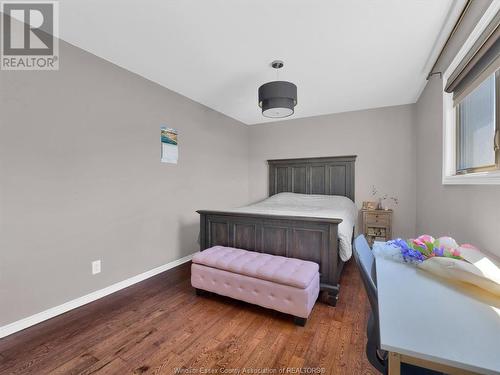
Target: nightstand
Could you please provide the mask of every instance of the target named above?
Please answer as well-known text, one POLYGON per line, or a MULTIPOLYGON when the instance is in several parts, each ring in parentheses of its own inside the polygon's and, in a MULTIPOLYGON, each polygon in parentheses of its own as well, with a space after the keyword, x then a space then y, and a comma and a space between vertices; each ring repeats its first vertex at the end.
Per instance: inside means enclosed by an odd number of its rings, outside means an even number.
POLYGON ((374 241, 387 241, 392 239, 392 220, 393 210, 362 210, 362 223, 363 233, 371 247, 374 241))

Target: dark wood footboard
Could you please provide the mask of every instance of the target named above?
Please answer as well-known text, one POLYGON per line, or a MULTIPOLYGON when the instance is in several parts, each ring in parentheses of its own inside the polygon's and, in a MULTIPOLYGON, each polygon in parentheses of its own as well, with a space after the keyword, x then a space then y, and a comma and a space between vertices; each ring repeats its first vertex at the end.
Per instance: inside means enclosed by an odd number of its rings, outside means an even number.
POLYGON ((339 279, 343 264, 339 256, 338 225, 343 220, 298 216, 286 216, 201 210, 197 211, 200 215, 200 249, 203 250, 216 245, 227 246, 265 253, 308 260, 318 263, 320 268, 320 284, 322 292, 322 300, 332 305, 336 304, 339 288, 339 279))

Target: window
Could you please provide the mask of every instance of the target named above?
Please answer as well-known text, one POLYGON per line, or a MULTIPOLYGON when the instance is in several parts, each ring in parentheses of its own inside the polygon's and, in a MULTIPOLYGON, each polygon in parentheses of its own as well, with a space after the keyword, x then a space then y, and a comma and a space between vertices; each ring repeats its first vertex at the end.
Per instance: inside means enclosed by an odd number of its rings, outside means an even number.
POLYGON ((500 185, 500 24, 500 2, 494 2, 488 8, 443 75, 443 184, 469 184, 473 185, 484 184, 500 185))
POLYGON ((463 98, 456 106, 457 121, 456 138, 456 162, 456 174, 462 174, 499 169, 498 137, 496 137, 499 128, 498 124, 499 116, 496 115, 497 103, 500 96, 495 94, 500 83, 499 71, 491 75, 474 90, 463 98))

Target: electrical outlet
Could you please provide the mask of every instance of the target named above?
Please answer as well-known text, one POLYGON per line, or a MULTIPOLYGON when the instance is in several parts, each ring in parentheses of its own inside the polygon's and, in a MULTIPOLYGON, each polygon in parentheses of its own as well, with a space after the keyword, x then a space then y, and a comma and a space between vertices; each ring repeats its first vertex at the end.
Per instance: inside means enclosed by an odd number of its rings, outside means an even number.
POLYGON ((101 260, 97 260, 92 262, 92 273, 93 275, 97 274, 101 272, 101 260))

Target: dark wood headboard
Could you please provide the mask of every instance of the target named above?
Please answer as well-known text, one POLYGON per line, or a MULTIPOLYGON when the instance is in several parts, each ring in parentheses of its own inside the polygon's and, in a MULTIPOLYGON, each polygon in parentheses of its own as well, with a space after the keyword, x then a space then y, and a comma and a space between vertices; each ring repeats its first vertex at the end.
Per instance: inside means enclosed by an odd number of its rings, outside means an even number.
POLYGON ((282 192, 290 192, 308 194, 341 195, 345 196, 354 201, 355 189, 355 164, 356 156, 339 156, 335 157, 323 157, 268 160, 269 170, 269 196, 282 192))

